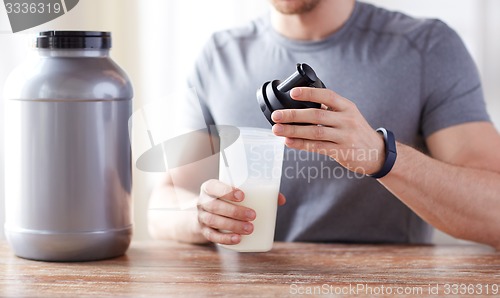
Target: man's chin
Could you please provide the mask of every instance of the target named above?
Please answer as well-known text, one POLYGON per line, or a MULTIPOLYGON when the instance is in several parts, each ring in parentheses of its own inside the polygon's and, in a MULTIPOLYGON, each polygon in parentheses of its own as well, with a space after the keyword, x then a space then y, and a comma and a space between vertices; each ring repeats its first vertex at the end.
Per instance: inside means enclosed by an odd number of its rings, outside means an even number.
POLYGON ((273 5, 276 10, 283 14, 291 15, 296 14, 300 14, 307 13, 313 10, 318 4, 322 0, 270 0, 271 4, 273 5))

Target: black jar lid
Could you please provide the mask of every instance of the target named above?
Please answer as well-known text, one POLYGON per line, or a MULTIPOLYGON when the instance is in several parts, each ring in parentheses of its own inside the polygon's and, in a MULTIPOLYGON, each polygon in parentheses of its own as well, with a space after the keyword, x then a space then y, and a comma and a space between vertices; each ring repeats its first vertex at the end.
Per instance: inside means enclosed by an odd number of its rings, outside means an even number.
POLYGON ((53 49, 107 49, 111 48, 111 32, 85 31, 43 31, 45 32, 40 32, 36 39, 36 48, 53 49))

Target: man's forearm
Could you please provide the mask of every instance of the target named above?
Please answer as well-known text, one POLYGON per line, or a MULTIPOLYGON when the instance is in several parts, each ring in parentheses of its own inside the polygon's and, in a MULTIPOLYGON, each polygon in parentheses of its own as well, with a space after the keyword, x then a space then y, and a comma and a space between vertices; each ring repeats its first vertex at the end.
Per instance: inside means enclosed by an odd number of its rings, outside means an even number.
POLYGON ((197 210, 191 206, 185 206, 188 202, 182 202, 181 198, 193 197, 193 194, 181 189, 174 190, 172 186, 168 184, 163 184, 153 191, 150 201, 148 216, 150 234, 157 239, 167 239, 190 243, 205 243, 208 241, 201 235, 200 226, 197 220, 197 210))
POLYGON ((379 180, 383 185, 421 217, 435 227, 456 237, 485 243, 500 248, 500 217, 497 212, 500 208, 500 174, 493 172, 450 165, 427 156, 410 147, 398 143, 398 158, 390 174, 379 180))

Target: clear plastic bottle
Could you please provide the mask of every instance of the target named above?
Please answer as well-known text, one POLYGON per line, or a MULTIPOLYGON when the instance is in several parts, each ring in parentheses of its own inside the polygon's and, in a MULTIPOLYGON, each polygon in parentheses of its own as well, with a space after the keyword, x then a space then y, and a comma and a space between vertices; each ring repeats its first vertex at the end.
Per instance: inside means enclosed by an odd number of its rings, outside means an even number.
POLYGON ((82 261, 109 258, 124 254, 130 244, 132 233, 131 170, 131 153, 128 132, 128 120, 132 111, 133 90, 127 75, 109 56, 111 37, 110 32, 64 31, 48 31, 40 33, 36 40, 35 49, 23 63, 10 74, 5 87, 5 102, 6 216, 5 231, 6 237, 15 254, 24 258, 49 261, 82 261))

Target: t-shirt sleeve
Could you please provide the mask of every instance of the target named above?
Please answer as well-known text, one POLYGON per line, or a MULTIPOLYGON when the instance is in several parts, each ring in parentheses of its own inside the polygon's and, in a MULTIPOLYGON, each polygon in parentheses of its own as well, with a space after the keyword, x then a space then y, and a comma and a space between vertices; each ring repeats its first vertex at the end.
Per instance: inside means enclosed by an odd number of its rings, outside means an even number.
POLYGON ((211 39, 205 46, 196 61, 194 67, 188 76, 187 81, 187 93, 180 105, 180 112, 182 115, 182 123, 181 125, 183 129, 196 130, 202 129, 215 124, 211 113, 207 103, 207 96, 209 93, 209 82, 207 78, 211 78, 209 73, 211 65, 210 53, 213 43, 211 39))
POLYGON ((439 130, 452 126, 469 122, 484 121, 490 121, 486 108, 479 75, 474 62, 461 39, 449 26, 436 20, 429 34, 427 44, 423 54, 423 98, 424 102, 422 114, 422 133, 425 138, 439 130))

